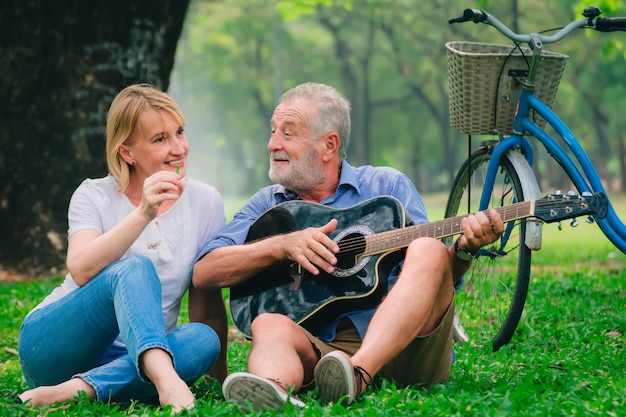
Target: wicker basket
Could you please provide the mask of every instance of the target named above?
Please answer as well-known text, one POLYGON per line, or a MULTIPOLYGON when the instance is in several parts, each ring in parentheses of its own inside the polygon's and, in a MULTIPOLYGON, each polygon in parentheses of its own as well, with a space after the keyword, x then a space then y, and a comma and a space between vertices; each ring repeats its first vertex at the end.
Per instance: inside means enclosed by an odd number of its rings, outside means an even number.
MULTIPOLYGON (((527 71, 532 57, 532 51, 528 48, 521 48, 523 55, 520 50, 511 45, 505 45, 465 42, 446 42, 448 64, 450 124, 455 129, 467 134, 493 134, 499 132, 506 134, 511 134, 521 87, 517 74, 521 71, 527 71)), ((543 50, 535 81, 536 96, 549 106, 552 106, 565 64, 569 56, 543 50)), ((536 115, 536 122, 541 126, 545 125, 545 120, 536 115)))

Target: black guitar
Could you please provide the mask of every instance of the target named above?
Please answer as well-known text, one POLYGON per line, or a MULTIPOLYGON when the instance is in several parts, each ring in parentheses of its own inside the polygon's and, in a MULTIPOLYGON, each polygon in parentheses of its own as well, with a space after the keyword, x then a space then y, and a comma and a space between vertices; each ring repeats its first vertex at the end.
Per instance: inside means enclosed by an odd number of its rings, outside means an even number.
MULTIPOLYGON (((404 251, 411 241, 421 237, 443 238, 461 233, 461 216, 423 224, 407 226, 407 216, 401 203, 393 197, 383 196, 371 199, 346 209, 335 209, 323 205, 299 201, 291 201, 280 204, 267 211, 253 223, 247 237, 248 242, 309 227, 320 227, 335 217, 338 221, 338 228, 330 236, 339 246, 338 263, 333 274, 321 273, 316 277, 286 261, 268 268, 244 282, 232 287, 230 293, 230 310, 235 325, 243 333, 249 336, 251 322, 259 313, 268 312, 284 314, 311 331, 342 313, 376 306, 387 291, 387 277, 390 271, 404 257, 404 251)), ((497 208, 504 222, 530 217, 534 217, 548 223, 587 214, 595 214, 602 219, 607 212, 607 197, 600 193, 589 196, 550 195, 538 200, 528 201, 497 208)))

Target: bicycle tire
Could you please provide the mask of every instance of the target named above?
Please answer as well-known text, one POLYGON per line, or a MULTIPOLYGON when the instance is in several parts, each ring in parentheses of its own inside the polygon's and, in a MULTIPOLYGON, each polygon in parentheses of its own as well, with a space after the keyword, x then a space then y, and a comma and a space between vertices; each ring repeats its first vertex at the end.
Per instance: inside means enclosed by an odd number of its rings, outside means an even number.
MULTIPOLYGON (((455 292, 457 318, 455 331, 467 333, 473 344, 480 346, 490 343, 494 352, 510 341, 518 325, 525 305, 528 289, 531 260, 531 251, 525 243, 526 227, 526 220, 518 220, 504 224, 507 232, 498 241, 481 249, 478 256, 464 276, 462 287, 455 292)), ((455 178, 446 207, 445 216, 452 217, 479 211, 480 198, 493 146, 485 145, 474 151, 469 159, 465 161, 455 178)), ((488 209, 524 201, 524 192, 519 174, 506 155, 501 160, 488 209)), ((453 236, 444 240, 448 245, 452 244, 453 236)))

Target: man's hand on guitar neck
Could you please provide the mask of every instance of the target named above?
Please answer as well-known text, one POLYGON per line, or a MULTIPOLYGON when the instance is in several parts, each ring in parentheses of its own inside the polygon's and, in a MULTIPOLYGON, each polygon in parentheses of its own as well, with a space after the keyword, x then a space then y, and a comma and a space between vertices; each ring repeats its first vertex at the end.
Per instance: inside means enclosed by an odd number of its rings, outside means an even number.
POLYGON ((468 216, 462 219, 462 225, 463 233, 459 238, 459 247, 467 251, 472 252, 478 251, 481 247, 494 242, 501 236, 504 230, 504 224, 500 215, 495 209, 490 209, 487 216, 484 212, 479 212, 468 216))
POLYGON ((504 230, 504 223, 499 213, 496 210, 490 209, 487 216, 484 212, 475 213, 463 218, 461 224, 463 233, 454 244, 451 251, 453 255, 453 259, 460 259, 457 255, 457 251, 462 251, 469 254, 475 254, 484 246, 494 242, 501 236, 504 230))

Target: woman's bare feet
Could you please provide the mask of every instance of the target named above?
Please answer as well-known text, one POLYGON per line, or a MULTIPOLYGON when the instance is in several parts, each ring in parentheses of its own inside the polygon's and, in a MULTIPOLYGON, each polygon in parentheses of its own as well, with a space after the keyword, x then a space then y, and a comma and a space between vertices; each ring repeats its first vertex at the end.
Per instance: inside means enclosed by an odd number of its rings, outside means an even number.
POLYGON ((182 385, 174 384, 168 387, 163 387, 163 393, 159 392, 159 401, 162 406, 172 405, 172 411, 177 413, 185 409, 190 409, 194 407, 194 397, 188 386, 183 381, 182 385))
POLYGON ((185 382, 179 376, 174 369, 171 356, 165 351, 157 348, 153 348, 145 351, 140 358, 140 367, 146 375, 154 384, 157 390, 159 397, 159 401, 162 406, 171 405, 174 412, 178 412, 184 409, 189 409, 194 407, 194 398, 193 394, 185 382))
POLYGON ((80 378, 74 378, 60 384, 52 386, 42 386, 26 391, 19 395, 21 401, 30 405, 39 406, 50 405, 56 403, 64 402, 72 399, 79 395, 81 392, 85 392, 90 399, 96 398, 96 393, 93 387, 80 378))
MULTIPOLYGON (((174 412, 179 412, 184 409, 194 408, 194 396, 188 386, 179 376, 174 369, 172 360, 169 354, 163 350, 156 348, 148 350, 142 354, 140 361, 142 369, 148 378, 155 384, 159 397, 159 401, 162 406, 171 405, 174 412)), ((41 406, 68 401, 78 396, 81 392, 85 392, 90 399, 96 399, 96 393, 93 387, 80 378, 74 378, 60 384, 52 386, 41 386, 24 392, 18 395, 19 399, 24 403, 35 406, 41 406)))

